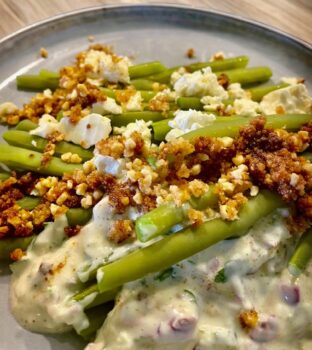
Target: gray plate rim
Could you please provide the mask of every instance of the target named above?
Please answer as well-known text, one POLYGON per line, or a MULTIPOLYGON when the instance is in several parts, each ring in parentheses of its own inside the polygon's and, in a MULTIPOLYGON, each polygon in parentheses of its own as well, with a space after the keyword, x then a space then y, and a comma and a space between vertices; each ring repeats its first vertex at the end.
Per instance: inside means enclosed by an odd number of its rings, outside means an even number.
POLYGON ((197 13, 205 13, 214 15, 244 23, 246 24, 279 36, 283 39, 287 39, 307 50, 312 54, 312 44, 310 44, 304 40, 277 28, 259 21, 221 11, 213 10, 198 6, 190 6, 182 4, 158 3, 154 4, 105 4, 94 6, 86 7, 62 13, 33 23, 15 31, 12 33, 0 39, 0 49, 10 42, 17 39, 21 36, 26 34, 32 30, 41 28, 47 25, 58 21, 67 18, 75 17, 80 15, 97 11, 115 9, 130 9, 134 8, 143 10, 152 8, 172 10, 186 10, 197 13))

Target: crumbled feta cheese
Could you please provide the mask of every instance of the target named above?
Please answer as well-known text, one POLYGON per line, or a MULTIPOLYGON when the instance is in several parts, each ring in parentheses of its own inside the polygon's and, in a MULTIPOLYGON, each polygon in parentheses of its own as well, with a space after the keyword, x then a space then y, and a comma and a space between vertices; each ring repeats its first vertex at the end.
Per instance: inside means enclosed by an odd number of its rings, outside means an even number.
POLYGON ((34 140, 32 140, 31 143, 34 147, 37 147, 37 142, 34 140))
POLYGON ((168 88, 158 92, 152 99, 152 100, 161 98, 165 98, 164 97, 168 99, 168 101, 175 101, 176 97, 176 93, 168 88))
POLYGON ((170 79, 171 85, 174 85, 178 79, 179 80, 185 73, 187 73, 186 69, 184 67, 180 67, 177 71, 175 71, 171 74, 171 78, 170 79))
POLYGON ((136 122, 127 124, 127 127, 115 128, 114 129, 117 133, 121 133, 126 139, 126 140, 130 139, 132 133, 134 132, 138 132, 148 146, 151 142, 151 131, 149 127, 152 123, 151 121, 147 122, 143 120, 136 120, 136 122))
POLYGON ((311 113, 312 99, 309 95, 307 88, 302 84, 297 84, 281 89, 276 90, 271 92, 264 96, 260 104, 261 109, 263 113, 268 115, 272 114, 281 113, 298 114, 311 113))
POLYGON ((201 102, 204 106, 204 110, 209 111, 215 111, 220 108, 224 108, 224 104, 222 102, 222 98, 219 96, 205 96, 201 98, 201 102))
POLYGON ((169 121, 169 126, 173 128, 178 128, 185 132, 186 132, 197 129, 204 126, 211 125, 216 119, 215 115, 191 109, 187 111, 183 110, 180 110, 175 113, 175 117, 173 120, 169 121))
POLYGON ((122 171, 125 167, 125 160, 123 159, 117 159, 117 160, 110 156, 105 156, 98 154, 93 158, 93 162, 95 165, 97 170, 101 172, 110 174, 116 176, 120 176, 122 171))
POLYGON ((187 132, 206 126, 211 125, 216 119, 215 115, 202 112, 190 109, 189 111, 180 110, 175 113, 175 118, 168 123, 173 129, 168 132, 166 136, 166 141, 170 141, 178 137, 187 132))
POLYGON ((250 99, 251 96, 250 93, 242 88, 240 83, 233 83, 228 86, 227 90, 230 98, 238 99, 245 98, 250 99))
POLYGON ((128 69, 131 64, 130 60, 126 57, 119 56, 108 54, 102 51, 92 50, 87 51, 84 63, 85 65, 89 65, 93 68, 89 75, 90 78, 93 79, 101 78, 113 83, 121 82, 124 83, 129 83, 130 81, 129 73, 128 69))
POLYGON ((122 107, 116 103, 116 102, 113 98, 107 97, 107 99, 106 100, 101 102, 97 102, 92 105, 92 112, 95 113, 103 115, 108 114, 121 114, 122 112, 122 107))
POLYGON ((212 72, 210 66, 199 71, 196 71, 192 73, 187 73, 183 75, 176 81, 174 85, 174 89, 179 96, 198 96, 200 97, 208 95, 213 96, 219 96, 225 99, 228 97, 228 94, 220 84, 218 83, 217 76, 212 72))
POLYGON ((140 92, 138 91, 133 95, 131 95, 131 96, 126 104, 125 108, 126 108, 127 111, 141 111, 143 108, 142 104, 143 100, 140 92))
POLYGON ((76 144, 80 145, 84 148, 88 148, 95 144, 102 139, 106 139, 109 135, 112 129, 110 119, 95 113, 92 113, 81 119, 80 119, 78 123, 74 124, 71 123, 69 118, 66 117, 62 118, 59 124, 59 131, 64 134, 66 141, 70 141, 76 144))
POLYGON ((39 120, 39 126, 35 129, 31 130, 30 133, 32 135, 36 135, 41 137, 46 138, 51 134, 54 132, 59 131, 59 122, 52 116, 48 114, 44 114, 39 120))
POLYGON ((239 99, 235 99, 233 107, 234 107, 235 114, 246 117, 254 117, 258 115, 260 110, 259 108, 259 104, 256 102, 249 99, 243 98, 239 99))

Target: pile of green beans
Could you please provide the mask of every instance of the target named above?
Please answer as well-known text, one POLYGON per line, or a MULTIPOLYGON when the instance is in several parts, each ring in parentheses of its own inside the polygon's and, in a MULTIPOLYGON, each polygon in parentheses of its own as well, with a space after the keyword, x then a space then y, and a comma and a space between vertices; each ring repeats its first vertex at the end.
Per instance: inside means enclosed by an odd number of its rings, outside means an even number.
POLYGON ((98 279, 98 283, 75 296, 75 300, 80 300, 92 293, 97 292, 101 294, 119 287, 125 283, 138 279, 148 274, 166 269, 174 264, 191 256, 201 251, 218 242, 233 236, 242 236, 260 219, 269 214, 276 209, 283 206, 281 199, 273 193, 268 191, 262 191, 256 197, 251 199, 243 207, 240 212, 239 219, 235 221, 227 222, 221 219, 216 219, 206 222, 199 226, 187 228, 181 231, 166 237, 144 248, 135 251, 113 262, 109 263, 98 269, 98 276, 104 276, 98 279))
MULTIPOLYGON (((109 302, 115 299, 123 284, 143 277, 148 274, 161 271, 225 239, 243 236, 259 220, 284 205, 279 196, 263 189, 256 197, 252 198, 241 208, 238 221, 226 221, 219 218, 205 222, 198 226, 187 227, 173 233, 174 225, 184 225, 187 218, 184 207, 178 207, 173 203, 162 205, 138 218, 135 223, 136 238, 143 243, 158 238, 148 245, 114 261, 103 265, 91 272, 90 277, 83 290, 73 296, 73 301, 80 302, 95 292, 97 297, 85 307, 90 326, 79 334, 88 340, 101 325, 112 306, 109 302)), ((173 117, 176 109, 188 110, 190 109, 201 110, 205 109, 199 97, 178 97, 175 102, 170 102, 170 111, 165 113, 149 110, 149 102, 161 89, 172 87, 170 80, 172 73, 183 67, 190 73, 209 67, 219 78, 225 76, 229 83, 240 83, 250 94, 252 100, 258 102, 269 92, 287 87, 289 84, 260 85, 255 87, 250 85, 268 81, 273 74, 269 67, 247 67, 249 59, 246 55, 212 62, 199 62, 187 65, 168 68, 158 61, 147 62, 129 67, 130 87, 139 91, 144 102, 144 110, 136 112, 126 112, 116 115, 106 115, 111 121, 112 127, 121 127, 137 120, 152 121, 153 141, 162 142, 170 129, 169 122, 173 117)), ((79 155, 85 162, 93 157, 93 151, 65 141, 57 142, 54 155, 47 165, 41 166, 42 154, 48 141, 38 136, 28 133, 39 125, 28 120, 23 120, 13 129, 8 130, 2 135, 7 144, 0 144, 0 161, 12 170, 28 170, 42 174, 58 176, 82 169, 82 164, 68 164, 59 159, 62 154, 70 152, 79 155)), ((240 128, 248 124, 251 119, 236 115, 227 117, 216 116, 216 120, 212 125, 195 130, 183 135, 183 138, 192 142, 200 136, 218 137, 234 137, 238 135, 240 128)), ((23 90, 42 91, 46 89, 56 90, 59 86, 60 74, 46 70, 41 70, 38 75, 21 75, 16 78, 17 88, 23 90)), ((312 257, 312 230, 310 229, 300 240, 289 262, 289 271, 296 276, 303 272, 312 257)), ((294 115, 274 115, 266 116, 266 127, 297 130, 304 124, 312 120, 312 114, 298 114, 294 115)), ((17 248, 26 249, 36 236, 36 232, 28 237, 6 238, 0 240, 0 259, 8 259, 11 251, 17 248)), ((217 206, 217 196, 214 190, 214 185, 209 185, 209 191, 199 198, 192 197, 186 205, 199 211, 217 206)), ((72 208, 65 212, 69 226, 84 225, 92 218, 92 209, 72 208)), ((40 204, 41 198, 26 196, 16 202, 20 207, 31 211, 40 204)), ((113 88, 102 86, 100 88, 103 94, 115 100, 126 86, 120 84, 113 88)), ((6 180, 11 174, 1 172, 0 181, 6 180)), ((230 98, 223 104, 232 105, 234 100, 230 98)), ((63 110, 57 116, 57 121, 63 117, 63 110)), ((311 152, 302 155, 311 160, 311 152)))

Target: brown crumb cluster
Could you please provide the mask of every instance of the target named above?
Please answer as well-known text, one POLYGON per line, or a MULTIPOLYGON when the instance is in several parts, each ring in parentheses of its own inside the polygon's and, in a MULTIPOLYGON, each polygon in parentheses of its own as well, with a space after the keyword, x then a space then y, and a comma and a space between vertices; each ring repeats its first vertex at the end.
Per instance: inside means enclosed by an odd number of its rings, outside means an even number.
POLYGON ((194 58, 195 56, 195 50, 193 48, 189 48, 186 52, 186 56, 190 59, 194 58))
MULTIPOLYGON (((216 206, 205 211, 188 208, 185 213, 190 224, 197 225, 216 215, 226 220, 234 220, 238 218, 240 208, 249 198, 257 195, 260 189, 266 188, 278 193, 287 202, 294 206, 294 215, 291 219, 296 227, 301 228, 311 225, 312 217, 312 163, 297 154, 311 149, 312 133, 312 121, 304 126, 296 133, 265 128, 265 118, 259 117, 241 129, 237 138, 199 137, 191 142, 183 138, 179 138, 167 143, 150 146, 139 132, 135 131, 129 136, 114 135, 97 143, 95 147, 97 154, 118 160, 123 157, 123 172, 120 178, 96 170, 92 161, 88 161, 83 164, 83 169, 61 177, 49 176, 37 176, 30 173, 18 177, 14 172, 10 178, 0 183, 0 237, 24 237, 40 231, 47 220, 52 220, 65 213, 71 208, 91 208, 107 195, 114 214, 124 215, 133 206, 142 214, 164 203, 172 203, 180 207, 193 198, 199 198, 213 186, 217 199, 216 206), (26 195, 40 196, 40 204, 33 210, 23 209, 17 202, 26 195)), ((89 113, 93 103, 105 101, 107 97, 97 85, 95 79, 90 78, 93 67, 85 63, 87 50, 77 55, 75 63, 60 70, 59 87, 54 92, 47 90, 37 95, 19 111, 12 105, 1 118, 9 125, 14 125, 24 118, 37 122, 43 114, 49 114, 55 117, 68 116, 73 124, 89 113)), ((117 244, 134 237, 134 226, 131 220, 120 219, 115 221, 107 236, 109 240, 117 244)), ((41 165, 46 166, 54 155, 57 143, 64 139, 64 135, 57 132, 50 135, 44 150, 41 165)), ((159 92, 149 103, 149 110, 160 111, 165 115, 170 109, 170 98, 166 92, 159 92)), ((257 322, 257 314, 253 309, 242 313, 239 318, 243 328, 253 328, 257 322)), ((136 91, 133 87, 120 92, 116 90, 116 99, 121 105, 126 104, 136 91)), ((118 62, 121 58, 114 54, 110 47, 94 44, 88 50, 99 50, 111 55, 113 62, 118 62)), ((83 161, 78 155, 67 152, 60 157, 63 161, 69 163, 79 163, 83 161)), ((78 234, 82 228, 78 225, 73 227, 66 227, 65 232, 70 237, 78 234)), ((227 89, 229 78, 222 73, 218 78, 218 83, 227 89)), ((217 111, 224 115, 232 115, 231 107, 220 106, 217 111)), ((17 250, 11 253, 12 259, 19 260, 24 252, 17 250)), ((166 87, 156 82, 153 90, 160 91, 166 87)), ((217 53, 212 60, 224 59, 223 53, 217 53)), ((189 49, 186 55, 190 58, 194 57, 194 49, 189 49)), ((106 85, 112 88, 120 88, 114 85, 106 85)))
POLYGON ((0 237, 22 237, 31 235, 34 229, 41 228, 43 223, 50 215, 42 215, 42 211, 40 205, 34 210, 30 211, 30 210, 21 208, 17 201, 23 198, 24 196, 29 194, 33 187, 36 180, 36 177, 30 173, 28 173, 18 178, 14 172, 8 179, 0 183, 0 237))
POLYGON ((298 210, 298 214, 307 217, 310 221, 312 212, 311 206, 312 202, 312 165, 304 158, 299 156, 296 152, 300 152, 310 147, 310 140, 307 130, 302 130, 295 134, 292 134, 282 130, 276 130, 264 128, 265 118, 258 118, 242 130, 236 144, 237 148, 243 152, 245 156, 247 166, 254 183, 279 193, 286 202, 295 202, 298 210))
POLYGON ((108 233, 108 239, 113 242, 117 244, 119 244, 126 240, 130 239, 135 237, 134 228, 133 222, 130 220, 116 220, 111 228, 108 233))

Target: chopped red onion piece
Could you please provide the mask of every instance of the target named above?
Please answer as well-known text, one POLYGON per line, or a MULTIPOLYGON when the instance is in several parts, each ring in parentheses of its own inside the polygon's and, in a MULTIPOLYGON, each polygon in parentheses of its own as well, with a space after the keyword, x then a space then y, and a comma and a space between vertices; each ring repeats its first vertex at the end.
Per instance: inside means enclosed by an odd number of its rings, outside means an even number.
POLYGON ((197 320, 195 317, 184 317, 182 318, 176 318, 172 319, 169 323, 170 327, 175 331, 185 332, 189 331, 195 327, 197 320))
POLYGON ((290 305, 295 305, 299 303, 300 301, 300 290, 298 286, 288 285, 282 285, 281 288, 281 294, 283 301, 290 305))

